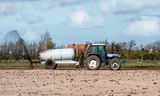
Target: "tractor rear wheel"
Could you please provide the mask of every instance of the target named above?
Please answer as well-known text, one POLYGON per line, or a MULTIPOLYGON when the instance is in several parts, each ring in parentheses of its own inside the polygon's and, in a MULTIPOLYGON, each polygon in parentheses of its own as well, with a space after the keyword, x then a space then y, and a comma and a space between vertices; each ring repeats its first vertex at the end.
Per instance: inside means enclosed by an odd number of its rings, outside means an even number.
POLYGON ((86 63, 86 66, 88 70, 97 70, 101 67, 101 63, 99 57, 97 56, 92 55, 88 57, 87 58, 87 59, 85 63, 86 63))
POLYGON ((57 65, 52 59, 48 59, 45 64, 45 69, 56 69, 57 65))

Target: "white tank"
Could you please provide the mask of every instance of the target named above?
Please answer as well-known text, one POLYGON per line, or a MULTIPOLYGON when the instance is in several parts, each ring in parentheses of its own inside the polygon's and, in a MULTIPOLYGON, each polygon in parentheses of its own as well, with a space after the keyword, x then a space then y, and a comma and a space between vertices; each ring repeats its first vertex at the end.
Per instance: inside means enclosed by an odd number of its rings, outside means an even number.
POLYGON ((46 60, 51 58, 55 60, 73 60, 75 56, 75 52, 73 48, 68 48, 64 49, 54 49, 50 50, 40 53, 40 59, 46 60))

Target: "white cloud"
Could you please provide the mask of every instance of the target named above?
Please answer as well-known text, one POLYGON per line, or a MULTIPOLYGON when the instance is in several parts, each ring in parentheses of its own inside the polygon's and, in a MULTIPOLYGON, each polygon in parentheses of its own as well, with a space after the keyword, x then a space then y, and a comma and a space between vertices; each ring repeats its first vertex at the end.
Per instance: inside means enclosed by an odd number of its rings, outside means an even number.
POLYGON ((19 2, 32 1, 38 1, 36 0, 0 0, 0 2, 19 2))
POLYGON ((114 11, 121 10, 122 10, 137 9, 143 7, 143 3, 144 5, 143 0, 102 0, 100 3, 100 8, 105 11, 114 10, 114 11))
MULTIPOLYGON (((111 12, 115 14, 126 15, 128 19, 127 22, 129 24, 125 30, 126 34, 128 34, 130 36, 150 37, 152 36, 153 37, 157 35, 160 35, 160 18, 158 18, 160 15, 160 0, 101 0, 99 4, 100 9, 104 12, 111 12)), ((124 19, 126 19, 125 17, 124 19)))
POLYGON ((19 2, 15 3, 11 3, 7 2, 8 3, 0 3, 0 15, 3 16, 13 15, 17 13, 22 7, 22 4, 18 3, 19 2))
POLYGON ((18 21, 22 22, 22 21, 27 24, 32 24, 39 23, 45 19, 41 16, 37 14, 32 12, 30 13, 26 13, 28 12, 21 14, 19 19, 18 17, 18 21))
POLYGON ((145 10, 149 8, 153 8, 158 7, 160 6, 160 0, 101 0, 99 4, 101 10, 106 11, 113 11, 114 13, 121 14, 128 14, 138 12, 145 10))
POLYGON ((91 18, 88 14, 88 13, 83 10, 77 9, 79 10, 77 10, 74 12, 73 13, 71 16, 71 20, 73 24, 79 25, 83 25, 87 23, 88 23, 91 18))
POLYGON ((64 7, 65 6, 76 5, 84 3, 91 1, 94 1, 92 0, 37 0, 37 4, 33 4, 33 6, 41 10, 44 10, 52 8, 56 6, 56 7, 59 6, 64 7))
POLYGON ((137 20, 130 24, 129 25, 126 31, 128 35, 133 36, 138 36, 149 37, 153 36, 160 35, 160 23, 157 18, 149 17, 143 17, 139 20, 137 20))
POLYGON ((107 0, 104 0, 100 1, 99 5, 101 9, 101 10, 105 11, 109 11, 114 9, 117 5, 117 2, 114 0, 109 0, 111 1, 107 0))
POLYGON ((87 12, 84 10, 80 9, 76 9, 71 15, 70 18, 72 25, 75 26, 83 28, 95 27, 99 27, 103 25, 105 20, 103 16, 99 15, 91 15, 87 12))
POLYGON ((34 4, 33 5, 34 7, 41 10, 45 10, 51 8, 57 4, 57 0, 39 0, 34 4))

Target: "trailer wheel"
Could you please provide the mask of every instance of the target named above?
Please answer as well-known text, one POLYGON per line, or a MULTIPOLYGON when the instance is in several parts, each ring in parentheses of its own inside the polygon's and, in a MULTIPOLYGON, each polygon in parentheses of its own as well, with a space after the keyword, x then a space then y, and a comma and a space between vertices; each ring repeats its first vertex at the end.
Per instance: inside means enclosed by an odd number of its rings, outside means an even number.
POLYGON ((109 68, 112 70, 120 70, 121 68, 121 63, 119 59, 115 58, 111 60, 109 64, 109 68))
POLYGON ((101 67, 101 63, 99 57, 97 56, 92 55, 88 57, 86 61, 86 66, 88 70, 97 70, 101 67))
POLYGON ((45 69, 56 69, 57 65, 52 59, 48 59, 45 64, 45 69))

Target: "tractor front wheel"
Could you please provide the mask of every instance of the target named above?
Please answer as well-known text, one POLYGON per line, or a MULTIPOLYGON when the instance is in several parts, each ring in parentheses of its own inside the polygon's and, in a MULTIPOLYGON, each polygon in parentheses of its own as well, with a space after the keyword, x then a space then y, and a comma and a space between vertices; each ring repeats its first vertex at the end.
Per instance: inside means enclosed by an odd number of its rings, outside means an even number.
POLYGON ((119 59, 115 58, 111 60, 109 64, 110 69, 113 70, 120 70, 121 66, 121 63, 119 59))

